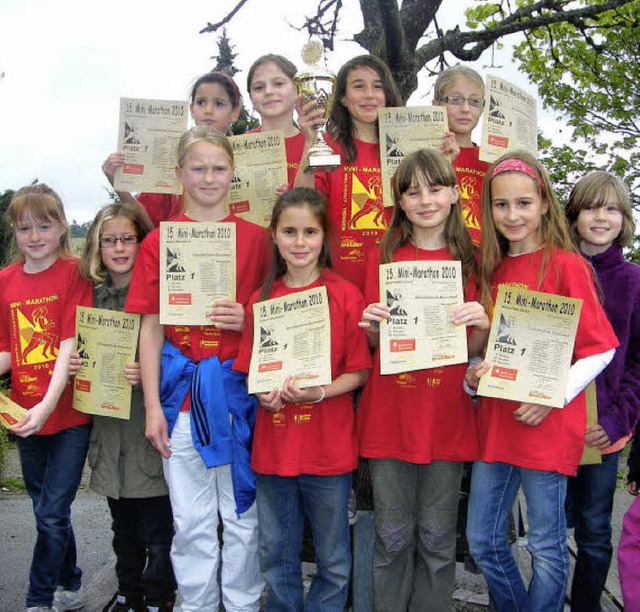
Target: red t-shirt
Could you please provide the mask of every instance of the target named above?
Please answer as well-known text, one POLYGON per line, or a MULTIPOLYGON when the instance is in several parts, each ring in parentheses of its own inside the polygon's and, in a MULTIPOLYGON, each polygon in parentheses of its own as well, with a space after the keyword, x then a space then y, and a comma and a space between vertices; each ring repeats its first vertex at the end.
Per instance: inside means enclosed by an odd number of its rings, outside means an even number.
POLYGON ((183 195, 169 194, 145 193, 141 193, 137 196, 137 200, 141 203, 148 213, 155 227, 158 227, 160 222, 169 220, 175 217, 181 213, 183 200, 183 195))
MULTIPOLYGON (((263 281, 270 263, 271 253, 270 239, 265 229, 237 217, 231 215, 220 222, 232 222, 236 224, 237 274, 236 301, 245 305, 251 294, 263 281)), ((145 314, 159 314, 159 249, 160 237, 159 230, 155 230, 147 236, 140 248, 136 261, 125 307, 125 311, 145 314)), ((176 326, 168 325, 164 327, 166 337, 185 354, 196 362, 216 354, 221 362, 235 358, 240 340, 240 333, 227 330, 221 330, 214 326, 176 326)), ((185 215, 174 218, 175 222, 194 221, 185 215)))
MULTIPOLYGON (((502 462, 525 468, 571 475, 576 473, 583 450, 586 427, 586 408, 584 391, 562 409, 553 409, 540 425, 534 427, 517 422, 512 415, 520 403, 494 398, 481 398, 477 418, 482 460, 488 462, 502 462)), ((599 301, 589 266, 579 254, 558 250, 553 251, 540 287, 537 280, 542 263, 543 248, 535 252, 513 257, 506 255, 494 275, 492 290, 494 300, 499 286, 504 284, 583 300, 574 348, 573 361, 616 348, 618 342, 599 301)))
MULTIPOLYGON (((373 371, 367 382, 358 409, 359 454, 364 457, 394 459, 425 465, 434 461, 472 461, 477 459, 479 452, 473 405, 470 397, 463 389, 463 380, 467 367, 466 363, 389 375, 381 375, 379 348, 375 351, 373 371)), ((393 261, 435 260, 448 261, 452 259, 448 248, 431 251, 419 249, 408 243, 395 251, 393 261)), ((380 301, 379 278, 379 254, 376 250, 369 255, 365 285, 365 300, 368 304, 380 301)), ((465 287, 465 301, 477 300, 477 284, 470 280, 465 287)))
MULTIPOLYGON (((75 336, 75 313, 77 305, 92 306, 92 285, 80 276, 76 259, 59 258, 46 270, 33 274, 24 273, 23 264, 12 264, 0 272, 0 352, 9 352, 11 356, 11 385, 10 398, 25 408, 31 408, 42 400, 48 388, 61 341, 75 336)), ((62 430, 90 422, 90 417, 72 409, 72 384, 68 382, 54 410, 45 423, 38 435, 57 433, 62 430)))
POLYGON ((332 235, 332 266, 334 270, 363 290, 367 255, 373 248, 379 244, 391 218, 393 207, 384 207, 383 202, 379 144, 374 144, 355 140, 357 155, 354 163, 346 164, 344 150, 334 141, 327 137, 327 142, 341 156, 342 165, 331 173, 316 173, 315 186, 327 196, 329 222, 332 235))
POLYGON ((461 197, 461 203, 463 218, 475 245, 480 245, 481 239, 481 197, 484 178, 490 164, 479 159, 479 147, 475 145, 471 147, 461 147, 459 155, 453 162, 461 197))
MULTIPOLYGON (((333 475, 346 473, 356 468, 358 457, 352 392, 329 398, 319 403, 285 404, 279 413, 270 413, 260 406, 257 413, 252 454, 252 467, 257 473, 284 476, 294 476, 302 474, 333 475)), ((344 373, 357 372, 371 368, 371 360, 364 331, 357 326, 364 304, 360 291, 353 285, 329 270, 325 270, 320 280, 304 288, 290 289, 279 278, 274 284, 269 297, 275 298, 323 285, 327 287, 331 325, 331 358, 332 376, 334 380, 344 373)), ((251 358, 253 331, 252 305, 257 301, 258 295, 256 291, 247 307, 247 322, 238 356, 233 368, 248 373, 251 358)))

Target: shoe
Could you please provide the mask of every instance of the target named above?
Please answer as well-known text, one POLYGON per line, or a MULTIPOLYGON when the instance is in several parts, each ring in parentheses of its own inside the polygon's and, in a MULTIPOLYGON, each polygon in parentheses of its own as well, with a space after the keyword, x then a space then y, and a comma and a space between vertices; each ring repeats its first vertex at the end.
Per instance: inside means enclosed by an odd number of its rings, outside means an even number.
POLYGON ((118 593, 116 593, 103 610, 103 612, 146 612, 147 608, 144 604, 142 599, 136 601, 130 600, 125 596, 118 593))
POLYGON ((151 602, 147 602, 147 612, 170 612, 174 610, 175 600, 175 596, 167 601, 161 603, 151 602))
POLYGON ((58 612, 56 608, 52 607, 44 606, 36 606, 32 607, 28 607, 26 610, 28 612, 58 612))
POLYGON ((86 603, 86 598, 82 587, 75 591, 67 590, 62 587, 58 587, 54 595, 54 608, 60 612, 63 612, 79 610, 85 607, 86 603))

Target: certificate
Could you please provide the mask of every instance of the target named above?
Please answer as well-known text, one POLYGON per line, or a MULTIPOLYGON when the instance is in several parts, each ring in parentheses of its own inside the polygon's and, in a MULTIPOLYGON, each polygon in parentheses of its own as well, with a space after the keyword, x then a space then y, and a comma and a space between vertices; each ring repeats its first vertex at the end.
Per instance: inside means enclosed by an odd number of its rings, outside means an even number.
POLYGON ((27 410, 13 401, 0 392, 0 424, 8 429, 18 424, 18 423, 27 412, 27 410))
POLYGON ((76 310, 76 349, 82 361, 82 366, 75 376, 73 384, 73 408, 84 413, 126 419, 130 418, 131 385, 124 377, 125 365, 134 363, 138 341, 140 322, 140 315, 111 310, 78 306, 76 310))
POLYGON ((183 132, 187 129, 188 105, 183 101, 152 100, 125 98, 121 98, 118 140, 118 151, 124 152, 125 162, 123 166, 116 170, 114 184, 116 191, 129 191, 177 194, 181 192, 181 186, 175 174, 178 142, 183 132))
POLYGON ((529 151, 533 156, 537 156, 537 104, 536 99, 525 91, 500 78, 488 75, 486 85, 486 96, 488 103, 485 107, 482 120, 483 130, 479 156, 481 160, 492 163, 508 151, 523 149, 529 151))
POLYGON ((527 290, 516 286, 500 285, 498 291, 485 359, 491 364, 490 370, 481 378, 478 390, 479 395, 560 408, 564 406, 565 397, 582 300, 527 290))
POLYGON ((330 323, 328 301, 326 287, 324 286, 256 303, 253 307, 254 325, 253 348, 248 380, 248 389, 250 393, 260 393, 282 388, 287 377, 294 375, 298 388, 312 387, 331 383, 330 334, 330 323))
POLYGON ((234 223, 194 222, 160 222, 160 323, 174 325, 212 325, 205 313, 211 309, 214 300, 224 298, 235 301, 236 297, 236 227, 234 223))
POLYGON ((270 131, 234 136, 229 139, 233 147, 235 162, 235 172, 229 191, 229 208, 231 212, 251 222, 266 227, 270 224, 272 210, 277 198, 276 186, 288 182, 286 152, 284 135, 281 130, 270 131))
POLYGON ((419 149, 428 148, 439 150, 447 129, 446 108, 439 106, 432 107, 398 107, 379 109, 378 114, 381 171, 383 187, 383 200, 385 208, 393 205, 392 177, 405 156, 419 149))
POLYGON ((391 310, 391 317, 380 322, 380 364, 381 374, 392 374, 468 362, 466 326, 453 324, 451 320, 452 311, 464 303, 461 265, 460 261, 409 261, 379 265, 380 289, 380 298, 391 310))

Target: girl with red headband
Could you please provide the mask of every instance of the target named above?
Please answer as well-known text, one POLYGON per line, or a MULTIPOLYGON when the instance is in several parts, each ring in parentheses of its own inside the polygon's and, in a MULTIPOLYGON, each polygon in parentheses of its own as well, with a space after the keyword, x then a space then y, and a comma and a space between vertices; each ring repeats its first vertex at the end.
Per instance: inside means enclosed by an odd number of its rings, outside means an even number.
MULTIPOLYGON (((524 152, 514 152, 504 156, 489 168, 483 188, 481 294, 486 310, 490 312, 500 285, 515 285, 532 290, 581 299, 583 303, 574 345, 573 359, 563 409, 492 398, 482 398, 477 413, 481 460, 476 462, 473 469, 467 533, 472 554, 484 573, 496 610, 562 610, 569 568, 564 507, 568 477, 576 473, 583 450, 586 428, 586 405, 583 389, 609 364, 618 342, 599 301, 590 268, 573 247, 567 226, 545 170, 534 157, 524 152), (510 511, 521 485, 525 494, 528 526, 528 548, 532 556, 533 576, 528 588, 524 584, 506 537, 510 511)), ((467 381, 473 384, 490 368, 484 361, 468 371, 467 381)))

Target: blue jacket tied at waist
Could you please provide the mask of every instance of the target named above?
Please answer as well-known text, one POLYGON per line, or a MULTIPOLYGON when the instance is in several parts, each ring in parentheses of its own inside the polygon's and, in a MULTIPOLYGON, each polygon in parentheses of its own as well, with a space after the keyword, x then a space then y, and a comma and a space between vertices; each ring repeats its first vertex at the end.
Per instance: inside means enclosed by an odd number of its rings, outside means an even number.
POLYGON ((221 364, 217 356, 212 356, 197 363, 182 353, 165 338, 161 362, 160 400, 168 425, 168 432, 170 436, 185 398, 190 390, 191 433, 194 445, 208 468, 230 463, 237 514, 243 514, 255 501, 255 475, 250 465, 250 452, 257 405, 257 400, 247 392, 246 375, 231 369, 233 361, 229 360, 221 364))

